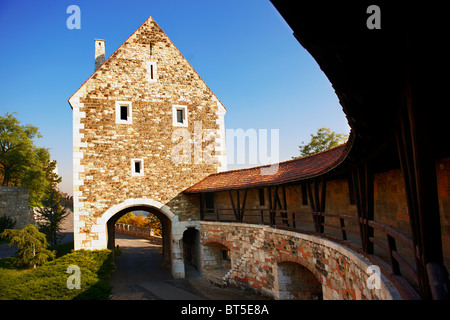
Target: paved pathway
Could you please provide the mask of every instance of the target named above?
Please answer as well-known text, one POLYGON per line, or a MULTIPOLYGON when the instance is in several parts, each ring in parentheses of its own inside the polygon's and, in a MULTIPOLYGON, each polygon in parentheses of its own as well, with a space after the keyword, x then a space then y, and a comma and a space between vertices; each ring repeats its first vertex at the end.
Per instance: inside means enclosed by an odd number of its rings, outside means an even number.
POLYGON ((160 265, 162 258, 162 247, 151 244, 146 240, 120 234, 116 234, 116 245, 118 244, 121 251, 121 255, 116 257, 116 270, 112 275, 110 283, 113 287, 111 300, 249 300, 264 299, 261 297, 247 292, 243 290, 232 288, 221 288, 212 284, 201 276, 195 269, 190 266, 186 266, 186 279, 182 280, 175 280, 171 275, 170 270, 161 268, 160 265))

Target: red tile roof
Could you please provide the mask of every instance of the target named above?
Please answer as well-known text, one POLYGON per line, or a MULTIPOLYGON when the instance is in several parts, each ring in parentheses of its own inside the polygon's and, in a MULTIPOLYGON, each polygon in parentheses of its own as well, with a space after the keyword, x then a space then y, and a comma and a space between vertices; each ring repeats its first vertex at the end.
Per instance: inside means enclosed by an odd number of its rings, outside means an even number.
POLYGON ((190 193, 207 192, 255 187, 269 185, 274 185, 296 181, 314 177, 327 172, 336 167, 344 159, 348 152, 347 144, 342 144, 334 148, 315 154, 301 158, 280 162, 277 171, 275 165, 271 168, 275 169, 274 174, 261 174, 263 169, 268 171, 269 165, 237 170, 227 171, 211 175, 185 190, 184 193, 190 193))

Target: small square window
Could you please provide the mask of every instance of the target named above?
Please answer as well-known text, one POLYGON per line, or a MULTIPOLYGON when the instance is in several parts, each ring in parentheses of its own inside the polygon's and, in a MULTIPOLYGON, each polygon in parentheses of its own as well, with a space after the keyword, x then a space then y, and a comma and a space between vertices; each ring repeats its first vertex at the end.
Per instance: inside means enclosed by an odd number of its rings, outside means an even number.
POLYGON ((143 159, 131 159, 131 164, 132 176, 143 176, 144 174, 144 170, 143 159))
POLYGON ((121 124, 132 124, 132 104, 131 102, 123 101, 116 101, 115 105, 116 109, 116 123, 121 124))
POLYGON ((173 124, 174 126, 183 127, 187 127, 188 125, 187 106, 183 105, 174 105, 172 106, 173 116, 173 124))

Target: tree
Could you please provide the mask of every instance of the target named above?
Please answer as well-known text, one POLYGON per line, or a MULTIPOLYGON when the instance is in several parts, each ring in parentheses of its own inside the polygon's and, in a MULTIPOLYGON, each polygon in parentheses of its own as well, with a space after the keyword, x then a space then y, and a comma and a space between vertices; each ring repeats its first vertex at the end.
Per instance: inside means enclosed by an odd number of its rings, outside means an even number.
POLYGON ((153 214, 148 214, 147 218, 148 222, 148 227, 152 229, 155 236, 162 236, 162 228, 160 219, 155 215, 153 214))
POLYGON ((55 251, 51 251, 47 249, 48 245, 45 234, 39 232, 35 226, 30 224, 26 226, 21 230, 6 229, 1 235, 5 239, 9 240, 10 246, 15 245, 19 248, 15 255, 19 264, 35 268, 38 265, 44 264, 47 260, 55 257, 55 251))
POLYGON ((136 215, 131 212, 128 212, 117 221, 117 223, 121 223, 140 227, 153 229, 154 234, 158 236, 162 236, 162 232, 161 223, 158 217, 157 217, 153 214, 149 213, 146 218, 140 215, 136 215))
POLYGON ((132 225, 133 221, 135 217, 135 216, 133 212, 128 212, 120 218, 118 220, 116 223, 127 224, 132 225))
POLYGON ((22 126, 18 120, 11 114, 7 113, 4 117, 0 115, 0 169, 3 177, 2 182, 2 186, 7 186, 19 177, 22 172, 26 171, 26 167, 30 165, 31 161, 34 157, 34 148, 32 139, 40 136, 37 128, 30 125, 22 126))
MULTIPOLYGON (((307 144, 299 146, 300 153, 300 157, 302 157, 310 155, 333 148, 343 143, 348 139, 348 135, 344 134, 340 134, 335 132, 328 128, 324 127, 318 129, 316 135, 311 134, 311 141, 307 144)), ((293 157, 294 159, 299 157, 293 157)), ((304 143, 302 140, 302 144, 304 143)))
POLYGON ((62 195, 57 191, 53 185, 48 188, 48 189, 44 198, 42 202, 43 203, 43 207, 38 208, 37 211, 40 215, 41 220, 37 223, 39 231, 43 233, 47 236, 47 240, 53 248, 63 236, 60 234, 61 228, 61 223, 63 219, 67 216, 69 212, 61 206, 60 202, 62 195))
POLYGON ((28 188, 29 194, 29 206, 41 206, 41 201, 49 185, 60 182, 62 180, 53 172, 56 166, 56 161, 51 161, 49 151, 45 148, 38 147, 34 145, 33 139, 41 136, 39 133, 38 128, 31 125, 21 125, 19 120, 14 117, 13 114, 8 113, 4 116, 0 116, 0 180, 2 186, 20 186, 28 188))

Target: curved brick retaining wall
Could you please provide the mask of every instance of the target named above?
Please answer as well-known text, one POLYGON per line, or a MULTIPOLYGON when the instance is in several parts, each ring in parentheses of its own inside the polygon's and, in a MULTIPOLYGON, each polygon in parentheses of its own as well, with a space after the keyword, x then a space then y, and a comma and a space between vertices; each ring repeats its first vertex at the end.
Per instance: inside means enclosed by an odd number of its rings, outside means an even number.
MULTIPOLYGON (((285 283, 298 281, 302 276, 292 274, 287 276, 283 274, 284 265, 288 264, 300 266, 297 270, 307 269, 306 273, 312 274, 321 284, 323 299, 330 300, 357 300, 361 299, 376 300, 385 300, 402 299, 397 291, 387 279, 382 275, 376 278, 373 273, 371 263, 362 256, 351 250, 339 244, 326 239, 299 233, 271 228, 267 226, 248 224, 212 222, 201 222, 202 254, 202 270, 206 275, 213 269, 211 259, 213 248, 225 248, 229 250, 228 254, 231 258, 231 267, 221 274, 222 281, 227 284, 256 290, 264 295, 279 299, 285 299, 287 295, 281 292, 287 288, 285 283), (368 279, 377 281, 368 284, 368 279)), ((290 296, 297 296, 299 292, 293 292, 290 296)))

